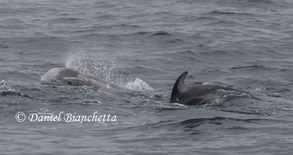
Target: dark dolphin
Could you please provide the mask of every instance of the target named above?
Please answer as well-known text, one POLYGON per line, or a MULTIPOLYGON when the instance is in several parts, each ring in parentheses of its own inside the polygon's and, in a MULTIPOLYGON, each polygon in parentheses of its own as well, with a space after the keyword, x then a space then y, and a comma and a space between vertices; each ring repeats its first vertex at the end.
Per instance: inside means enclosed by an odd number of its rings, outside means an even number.
POLYGON ((79 72, 72 69, 66 68, 54 68, 50 70, 45 74, 45 75, 41 77, 41 83, 44 84, 61 84, 65 85, 84 86, 93 86, 99 88, 123 88, 119 86, 110 82, 108 82, 106 81, 93 76, 87 75, 79 72))
POLYGON ((173 87, 173 89, 171 94, 170 101, 172 103, 178 103, 188 105, 200 105, 205 104, 209 101, 216 98, 217 97, 216 92, 219 89, 228 89, 228 88, 220 86, 214 85, 198 85, 190 87, 187 87, 184 82, 185 76, 189 73, 186 71, 179 76, 173 87))

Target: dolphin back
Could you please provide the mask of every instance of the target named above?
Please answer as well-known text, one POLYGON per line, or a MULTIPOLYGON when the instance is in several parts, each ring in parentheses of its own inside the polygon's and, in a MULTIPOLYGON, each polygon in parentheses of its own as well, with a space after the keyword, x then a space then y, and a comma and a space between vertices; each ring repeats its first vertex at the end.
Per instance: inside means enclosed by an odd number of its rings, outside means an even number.
POLYGON ((178 98, 178 95, 185 91, 187 88, 187 87, 184 82, 184 80, 186 76, 189 73, 186 71, 184 72, 179 76, 174 85, 172 91, 170 101, 172 103, 177 102, 178 98))
POLYGON ((79 72, 72 69, 66 68, 52 68, 54 69, 50 69, 45 75, 41 77, 41 83, 44 84, 63 84, 77 86, 94 86, 98 88, 118 88, 116 89, 123 88, 118 85, 115 84, 93 76, 84 74, 79 72))

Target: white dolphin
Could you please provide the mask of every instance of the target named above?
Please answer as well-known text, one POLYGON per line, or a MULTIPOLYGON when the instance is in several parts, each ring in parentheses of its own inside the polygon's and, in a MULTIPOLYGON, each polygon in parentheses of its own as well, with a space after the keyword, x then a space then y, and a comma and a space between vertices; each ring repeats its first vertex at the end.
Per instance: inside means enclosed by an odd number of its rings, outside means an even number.
POLYGON ((43 77, 42 75, 40 80, 42 84, 58 84, 80 86, 93 86, 99 88, 113 88, 118 89, 123 88, 113 83, 109 82, 106 81, 93 76, 87 75, 79 72, 72 69, 66 68, 52 68, 54 69, 50 69, 43 77))

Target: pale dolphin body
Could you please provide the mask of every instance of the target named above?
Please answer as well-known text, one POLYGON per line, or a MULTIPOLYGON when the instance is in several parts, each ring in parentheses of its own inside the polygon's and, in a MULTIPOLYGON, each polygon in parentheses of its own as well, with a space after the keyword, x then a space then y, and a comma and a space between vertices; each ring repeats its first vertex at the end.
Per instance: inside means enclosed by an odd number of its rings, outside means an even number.
POLYGON ((200 85, 189 87, 188 87, 184 84, 184 80, 188 72, 186 71, 187 72, 183 72, 178 78, 173 87, 172 94, 171 92, 170 102, 173 103, 178 103, 188 105, 199 105, 204 104, 213 99, 218 95, 216 95, 216 91, 220 89, 224 89, 225 90, 229 88, 215 85, 200 85))
POLYGON ((87 75, 79 72, 72 69, 66 68, 54 68, 50 70, 43 76, 42 75, 40 80, 42 84, 58 84, 80 86, 93 86, 99 88, 123 88, 117 85, 98 78, 93 76, 87 75))

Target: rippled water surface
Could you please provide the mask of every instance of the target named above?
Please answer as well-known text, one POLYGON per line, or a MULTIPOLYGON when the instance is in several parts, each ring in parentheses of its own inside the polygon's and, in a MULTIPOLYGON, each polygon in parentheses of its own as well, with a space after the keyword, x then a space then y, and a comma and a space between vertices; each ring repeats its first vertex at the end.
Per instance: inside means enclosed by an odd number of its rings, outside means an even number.
POLYGON ((0 0, 0 7, 0 154, 37 154, 67 155, 114 154, 154 154, 158 155, 199 154, 292 154, 293 134, 293 90, 293 43, 293 2, 289 0, 195 0, 150 0, 146 1, 124 0, 82 0, 0 0), (232 88, 237 91, 227 92, 207 105, 197 106, 185 106, 178 104, 169 103, 170 93, 176 79, 183 71, 189 71, 186 81, 187 85, 209 83, 221 85, 232 88), (53 67, 68 67, 118 84, 129 89, 120 90, 51 85, 41 85, 40 77, 53 67), (83 115, 89 116, 95 114, 117 116, 115 121, 86 121, 66 122, 63 118, 68 113, 76 116, 83 115), (62 116, 62 121, 39 122, 28 120, 30 114, 62 116), (18 112, 22 112, 28 117, 24 122, 17 122, 15 116, 18 112))

